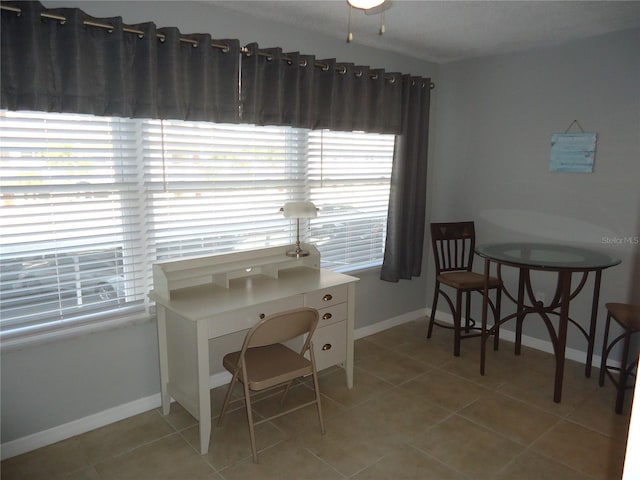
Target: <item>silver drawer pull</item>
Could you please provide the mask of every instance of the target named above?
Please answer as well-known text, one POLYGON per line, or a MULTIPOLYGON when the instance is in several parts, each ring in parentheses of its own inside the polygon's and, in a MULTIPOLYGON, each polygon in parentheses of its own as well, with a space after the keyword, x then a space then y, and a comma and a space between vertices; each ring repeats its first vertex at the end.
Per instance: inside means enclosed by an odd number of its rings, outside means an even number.
POLYGON ((327 294, 323 296, 323 301, 329 301, 333 299, 331 298, 333 298, 331 294, 327 294))
POLYGON ((333 346, 329 343, 322 345, 322 350, 325 351, 327 351, 331 349, 332 347, 333 346))
POLYGON ((332 318, 332 314, 330 313, 325 313, 322 317, 323 320, 327 320, 332 318))
POLYGON ((259 318, 262 319, 264 319, 266 315, 264 313, 260 313, 262 314, 259 314, 259 318))

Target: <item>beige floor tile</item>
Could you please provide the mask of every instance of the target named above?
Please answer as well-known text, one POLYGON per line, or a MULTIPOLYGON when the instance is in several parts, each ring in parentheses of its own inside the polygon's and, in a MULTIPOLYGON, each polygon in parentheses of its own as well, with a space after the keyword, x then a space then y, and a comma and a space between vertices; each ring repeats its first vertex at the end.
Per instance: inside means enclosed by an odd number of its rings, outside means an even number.
POLYGON ((354 384, 352 389, 347 388, 345 375, 343 371, 337 370, 328 375, 321 375, 319 379, 320 389, 323 395, 328 397, 346 407, 352 407, 360 404, 393 388, 392 384, 373 375, 359 368, 354 368, 354 384))
POLYGON ((315 455, 344 475, 350 476, 372 464, 384 456, 388 449, 402 441, 397 436, 383 427, 383 423, 374 421, 358 408, 354 408, 326 422, 326 434, 322 435, 314 430, 308 430, 306 434, 299 438, 302 444, 315 455))
POLYGON ((531 451, 527 450, 517 457, 495 476, 495 480, 539 480, 543 479, 556 480, 589 480, 583 473, 577 471, 552 459, 543 456, 531 451))
POLYGON ((243 480, 253 478, 263 480, 299 479, 312 480, 337 480, 346 478, 325 462, 318 458, 300 444, 299 440, 289 440, 277 444, 259 453, 259 463, 255 465, 250 457, 219 472, 226 480, 243 480))
MULTIPOLYGON (((254 409, 264 418, 270 417, 288 409, 307 403, 315 399, 315 394, 313 390, 302 385, 290 389, 285 398, 284 403, 281 404, 281 393, 253 403, 254 409)), ((273 420, 271 422, 290 436, 294 436, 302 433, 307 429, 320 429, 316 406, 313 404, 280 417, 273 420)), ((321 402, 323 417, 325 421, 337 415, 346 408, 324 395, 321 395, 321 402)))
POLYGON ((355 363, 356 366, 394 385, 398 385, 407 381, 431 369, 429 365, 406 355, 388 349, 383 355, 367 356, 360 358, 356 358, 355 363))
POLYGON ((407 390, 428 400, 450 411, 456 411, 470 404, 478 399, 482 395, 488 391, 486 388, 457 376, 441 370, 432 370, 401 385, 399 388, 407 390))
POLYGON ((424 319, 414 320, 366 337, 366 341, 370 342, 385 348, 398 349, 413 339, 418 338, 422 338, 426 339, 427 329, 427 323, 424 319))
POLYGON ((70 473, 91 465, 91 460, 78 438, 74 437, 70 439, 47 446, 9 459, 2 462, 0 478, 4 480, 22 480, 59 479, 64 478, 70 473))
POLYGON ((177 401, 170 404, 170 411, 168 415, 164 415, 162 412, 162 407, 160 407, 156 410, 168 424, 177 431, 179 431, 197 424, 197 420, 185 409, 177 401))
POLYGON ((219 478, 212 467, 176 433, 170 436, 136 449, 119 457, 96 465, 95 468, 102 480, 167 480, 171 479, 210 480, 219 478))
MULTIPOLYGON (((217 426, 217 419, 213 422, 210 440, 210 447, 208 453, 203 456, 209 463, 219 470, 251 456, 251 446, 248 426, 245 409, 241 409, 226 413, 222 426, 217 426)), ((255 426, 257 449, 260 451, 288 438, 287 434, 269 422, 255 426)), ((194 449, 199 450, 199 427, 195 426, 181 432, 185 439, 194 449)), ((255 420, 261 417, 255 411, 255 420)))
POLYGON ((591 395, 578 404, 573 411, 569 414, 567 418, 572 421, 614 438, 623 438, 627 436, 630 419, 632 396, 630 391, 625 400, 625 407, 622 414, 615 414, 615 399, 616 395, 615 388, 611 385, 606 384, 601 388, 594 389, 591 395))
POLYGON ((530 446, 532 450, 566 465, 576 470, 602 480, 613 480, 621 478, 622 468, 624 457, 625 441, 614 441, 602 434, 568 421, 563 420, 530 446))
POLYGON ((561 402, 557 403, 553 401, 554 391, 554 370, 538 371, 531 369, 523 371, 511 381, 500 386, 497 390, 502 393, 521 400, 560 416, 565 416, 571 413, 580 404, 593 393, 597 385, 597 379, 584 377, 584 371, 579 372, 575 367, 569 365, 565 371, 561 402))
POLYGON ((403 446, 391 449, 377 462, 351 477, 354 480, 416 480, 420 479, 425 480, 465 480, 467 477, 447 466, 439 462, 433 458, 408 446, 403 446))
POLYGON ((457 413, 462 416, 489 429, 499 433, 512 440, 525 445, 530 444, 560 421, 559 417, 525 403, 505 396, 495 392, 489 392, 457 413))
POLYGON ((436 339, 428 339, 423 335, 421 336, 413 336, 406 342, 396 347, 394 350, 424 363, 432 367, 439 367, 451 361, 452 357, 452 341, 446 341, 442 338, 436 339))
POLYGON ((411 392, 398 389, 394 389, 359 406, 351 415, 365 416, 371 422, 377 423, 382 431, 392 432, 406 440, 421 432, 450 415, 449 411, 411 392))
POLYGON ((414 447, 434 457, 446 465, 453 466, 458 470, 472 478, 478 480, 491 478, 511 461, 516 456, 523 451, 524 447, 458 415, 453 415, 438 424, 415 437, 410 443, 414 447))
POLYGON ((170 434, 174 433, 174 429, 164 420, 158 411, 154 410, 123 420, 76 437, 93 463, 122 454, 139 446, 159 439, 170 434))
POLYGON ((95 466, 90 466, 92 467, 85 468, 73 473, 68 476, 64 476, 65 480, 101 480, 101 476, 96 469, 95 466))

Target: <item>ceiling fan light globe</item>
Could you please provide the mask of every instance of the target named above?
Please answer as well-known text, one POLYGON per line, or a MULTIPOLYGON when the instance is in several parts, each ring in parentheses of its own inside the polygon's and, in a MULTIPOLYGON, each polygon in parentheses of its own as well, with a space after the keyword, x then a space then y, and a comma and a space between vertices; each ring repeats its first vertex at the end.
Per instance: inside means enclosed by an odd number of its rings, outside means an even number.
POLYGON ((384 3, 385 0, 347 0, 350 6, 359 9, 365 10, 373 8, 379 6, 384 3))

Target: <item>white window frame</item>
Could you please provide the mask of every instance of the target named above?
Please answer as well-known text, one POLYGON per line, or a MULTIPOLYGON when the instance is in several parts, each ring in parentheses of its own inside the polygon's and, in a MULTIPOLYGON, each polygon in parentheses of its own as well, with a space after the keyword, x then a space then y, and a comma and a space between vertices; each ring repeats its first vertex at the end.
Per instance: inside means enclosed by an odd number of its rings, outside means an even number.
MULTIPOLYGON (((0 269, 9 260, 23 261, 11 264, 19 276, 27 266, 39 274, 36 295, 51 295, 46 282, 57 281, 57 314, 47 310, 44 320, 35 316, 32 327, 14 315, 17 327, 1 331, 2 346, 108 327, 118 322, 147 320, 153 316, 153 306, 146 295, 152 287, 151 264, 156 260, 251 249, 295 243, 295 221, 284 219, 278 208, 288 200, 312 200, 319 208, 319 218, 301 222, 301 240, 315 244, 320 250, 324 268, 346 272, 378 267, 382 264, 394 136, 351 132, 312 131, 285 127, 258 127, 250 125, 218 125, 208 123, 91 117, 82 115, 0 111, 0 199, 0 269), (102 301, 97 284, 108 276, 117 296, 102 301), (84 131, 83 121, 95 120, 95 131, 106 140, 94 141, 91 130, 84 131), (31 120, 49 125, 41 132, 17 123, 31 120), (45 209, 54 213, 51 226, 43 222, 45 209), (28 213, 35 222, 21 221, 21 213, 28 213), (251 210, 241 204, 250 196, 251 210), (34 228, 42 235, 27 233, 34 228)), ((0 284, 10 305, 12 290, 27 288, 13 277, 5 276, 0 284)))

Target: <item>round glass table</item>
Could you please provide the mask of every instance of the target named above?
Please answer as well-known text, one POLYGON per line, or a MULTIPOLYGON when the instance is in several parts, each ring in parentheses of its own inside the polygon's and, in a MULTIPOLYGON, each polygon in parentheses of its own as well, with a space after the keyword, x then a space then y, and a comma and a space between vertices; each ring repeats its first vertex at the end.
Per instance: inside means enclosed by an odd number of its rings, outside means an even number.
POLYGON ((522 325, 525 317, 532 313, 536 313, 543 319, 548 331, 553 345, 556 363, 554 389, 554 402, 561 402, 568 323, 574 324, 587 340, 587 353, 585 375, 590 376, 594 346, 598 304, 602 271, 607 268, 617 265, 622 261, 597 250, 563 244, 520 242, 508 242, 477 245, 474 252, 485 260, 484 274, 488 279, 491 261, 497 264, 498 277, 502 279, 501 266, 509 266, 519 269, 517 295, 511 293, 503 282, 503 292, 517 305, 516 312, 502 318, 491 327, 487 329, 487 290, 483 303, 482 322, 481 375, 485 373, 486 340, 489 335, 498 335, 500 325, 516 318, 515 354, 521 354, 522 325), (593 292, 591 317, 588 330, 569 316, 570 301, 582 291, 591 272, 595 275, 593 292), (557 272, 556 290, 551 301, 547 304, 537 298, 531 283, 531 270, 557 272), (573 273, 580 273, 581 277, 576 287, 572 291, 572 277, 573 273), (559 318, 557 329, 551 319, 552 315, 559 318))

